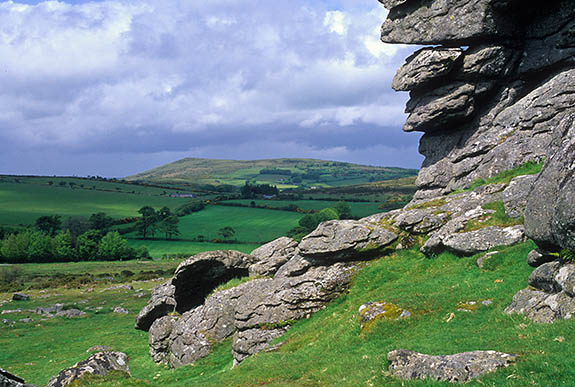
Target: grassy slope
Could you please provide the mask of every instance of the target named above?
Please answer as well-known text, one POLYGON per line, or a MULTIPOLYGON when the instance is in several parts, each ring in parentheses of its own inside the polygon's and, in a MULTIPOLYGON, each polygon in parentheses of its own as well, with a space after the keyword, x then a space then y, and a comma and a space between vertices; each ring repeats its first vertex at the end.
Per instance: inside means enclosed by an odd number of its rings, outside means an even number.
POLYGON ((113 217, 129 217, 138 216, 138 210, 145 205, 150 205, 156 208, 167 206, 173 208, 177 207, 190 199, 160 197, 157 189, 141 189, 134 194, 125 192, 110 192, 97 190, 77 189, 56 185, 50 186, 39 183, 0 183, 0 224, 33 224, 38 217, 44 215, 61 215, 65 217, 74 216, 89 216, 93 213, 104 212, 113 217))
MULTIPOLYGON (((525 263, 525 256, 534 245, 530 242, 503 251, 488 263, 489 270, 478 270, 472 258, 461 259, 445 253, 430 261, 415 251, 403 251, 371 263, 359 273, 350 292, 331 303, 327 308, 308 319, 297 323, 280 341, 286 341, 279 351, 257 354, 232 370, 231 340, 218 345, 209 357, 174 371, 152 363, 147 352, 147 334, 132 329, 134 316, 145 301, 117 293, 101 293, 97 291, 88 295, 75 291, 62 291, 68 302, 89 299, 88 305, 99 305, 105 301, 105 308, 122 302, 132 313, 127 316, 114 315, 108 312, 92 313, 85 319, 41 322, 39 326, 18 323, 14 328, 0 327, 0 346, 10 350, 0 352, 0 364, 33 383, 42 384, 61 369, 87 356, 85 349, 94 344, 107 344, 130 355, 133 378, 129 381, 120 378, 96 379, 87 385, 141 385, 176 386, 184 385, 241 386, 269 385, 274 386, 301 385, 311 386, 338 385, 352 386, 367 385, 446 385, 438 382, 399 382, 388 375, 386 355, 391 349, 404 348, 434 354, 442 354, 481 349, 491 349, 521 354, 521 360, 516 365, 487 376, 469 385, 570 385, 575 377, 575 361, 571 355, 575 349, 572 321, 562 321, 549 325, 534 324, 521 316, 508 316, 502 313, 516 291, 526 286, 526 280, 531 270, 525 263), (413 313, 412 319, 393 322, 378 322, 370 331, 361 333, 357 319, 358 307, 364 303, 378 300, 391 301, 413 313), (479 307, 475 312, 456 311, 459 303, 492 299, 493 305, 479 307), (454 317, 447 322, 452 312, 454 317)), ((13 308, 9 303, 1 309, 13 308)))
POLYGON ((308 184, 316 184, 320 186, 336 186, 362 183, 367 181, 370 176, 379 177, 378 180, 413 175, 417 171, 398 168, 377 167, 338 162, 309 159, 274 159, 246 161, 242 160, 224 160, 187 158, 126 178, 130 180, 161 181, 192 181, 198 184, 220 184, 243 185, 246 180, 254 180, 260 183, 278 184, 283 188, 293 187, 293 185, 281 183, 287 176, 277 175, 259 174, 260 170, 267 168, 288 169, 293 173, 302 174, 309 170, 321 170, 323 174, 320 180, 303 181, 308 184))

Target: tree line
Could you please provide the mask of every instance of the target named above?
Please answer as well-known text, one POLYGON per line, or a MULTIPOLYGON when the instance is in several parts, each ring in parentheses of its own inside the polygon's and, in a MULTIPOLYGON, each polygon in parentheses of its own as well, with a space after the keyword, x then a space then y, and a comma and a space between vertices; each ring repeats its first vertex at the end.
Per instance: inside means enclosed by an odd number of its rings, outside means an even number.
POLYGON ((33 229, 10 233, 4 236, 0 243, 0 259, 5 262, 16 263, 82 261, 105 260, 126 260, 144 258, 149 258, 149 252, 144 246, 136 249, 129 246, 126 240, 122 238, 118 232, 110 229, 117 221, 103 213, 97 213, 87 218, 70 218, 63 224, 60 215, 42 216, 37 219, 33 229))

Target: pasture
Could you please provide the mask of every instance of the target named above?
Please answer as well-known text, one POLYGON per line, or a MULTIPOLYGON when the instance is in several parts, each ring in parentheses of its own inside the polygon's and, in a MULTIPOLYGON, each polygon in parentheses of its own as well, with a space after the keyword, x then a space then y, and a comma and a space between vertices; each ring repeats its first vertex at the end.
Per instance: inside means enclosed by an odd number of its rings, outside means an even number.
POLYGON ((184 198, 173 198, 166 195, 161 196, 163 190, 155 188, 141 187, 137 190, 133 189, 134 193, 125 191, 81 188, 73 188, 56 184, 52 185, 28 182, 22 178, 20 183, 12 182, 0 182, 0 225, 22 225, 33 224, 38 217, 45 215, 61 215, 62 217, 89 216, 94 213, 103 212, 110 216, 117 218, 138 216, 138 210, 146 204, 156 208, 166 206, 174 209, 189 200, 184 198))

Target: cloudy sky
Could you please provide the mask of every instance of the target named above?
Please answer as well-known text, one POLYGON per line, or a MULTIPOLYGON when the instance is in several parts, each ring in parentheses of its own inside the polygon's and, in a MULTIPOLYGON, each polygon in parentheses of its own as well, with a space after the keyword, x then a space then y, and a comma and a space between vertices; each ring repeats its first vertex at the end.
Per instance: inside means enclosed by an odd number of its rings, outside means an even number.
POLYGON ((407 95, 391 91, 392 76, 414 48, 382 44, 377 35, 387 12, 377 0, 171 0, 45 1, 0 1, 0 173, 125 176, 185 157, 244 159, 283 157, 309 157, 390 166, 419 167, 421 159, 417 152, 418 135, 401 132, 407 95))

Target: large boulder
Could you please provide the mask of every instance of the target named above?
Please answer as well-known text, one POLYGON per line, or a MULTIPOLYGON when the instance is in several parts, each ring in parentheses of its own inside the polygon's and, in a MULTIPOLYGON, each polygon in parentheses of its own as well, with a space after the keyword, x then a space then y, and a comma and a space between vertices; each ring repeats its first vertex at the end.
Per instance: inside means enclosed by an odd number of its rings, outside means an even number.
POLYGON ((321 223, 312 233, 303 238, 298 247, 300 256, 321 259, 331 262, 346 260, 351 260, 362 255, 368 255, 376 253, 387 247, 397 239, 398 235, 392 231, 388 230, 383 224, 373 222, 349 220, 334 220, 321 223))
POLYGON ((443 129, 448 126, 460 123, 471 115, 475 110, 475 85, 464 82, 455 82, 425 91, 424 93, 414 93, 408 102, 406 107, 406 111, 409 115, 402 129, 407 132, 416 131, 431 132, 443 129))
POLYGON ((211 251, 198 254, 182 262, 178 267, 171 282, 175 288, 174 293, 174 298, 176 302, 176 311, 183 313, 203 303, 205 298, 215 287, 236 277, 244 277, 249 275, 249 267, 257 261, 253 256, 236 251, 231 250, 221 251, 211 251))
POLYGON ((415 53, 406 59, 406 64, 399 69, 395 76, 392 84, 392 88, 397 91, 408 91, 421 86, 446 75, 453 69, 455 63, 462 55, 462 50, 458 48, 425 48, 415 52, 415 53))
POLYGON ((402 379, 410 380, 417 379, 428 379, 440 381, 457 382, 466 382, 479 377, 487 373, 493 372, 502 367, 507 367, 515 362, 518 356, 494 351, 475 351, 443 356, 433 356, 407 350, 395 350, 388 353, 389 368, 393 376, 402 379))
POLYGON ((525 208, 527 204, 527 198, 537 178, 537 175, 525 175, 514 178, 504 192, 504 205, 507 216, 514 218, 523 217, 525 208))
POLYGON ((513 37, 515 32, 510 13, 497 7, 503 2, 496 0, 463 0, 455 2, 444 0, 437 1, 423 0, 414 0, 400 4, 394 3, 381 30, 381 37, 384 42, 391 43, 424 44, 443 44, 449 46, 460 45, 471 42, 497 40, 513 37))
MULTIPOLYGON (((308 266, 304 273, 296 276, 278 275, 273 279, 267 279, 251 281, 250 285, 244 289, 236 305, 235 325, 238 330, 233 343, 233 351, 235 362, 239 363, 248 356, 267 348, 272 340, 284 333, 294 321, 307 317, 321 309, 329 302, 341 294, 348 286, 356 269, 354 265, 342 263, 337 263, 330 266, 308 266)), ((301 261, 300 256, 291 259, 301 261)), ((299 261, 296 266, 301 267, 299 261)))
POLYGON ((451 234, 442 239, 442 243, 446 249, 460 255, 473 255, 490 249, 499 246, 508 246, 516 244, 525 240, 524 229, 522 225, 508 227, 500 227, 494 226, 482 228, 474 231, 451 234))
POLYGON ((69 385, 81 378, 86 374, 99 375, 103 376, 112 371, 119 371, 130 375, 128 363, 129 360, 127 355, 121 352, 99 352, 80 362, 73 366, 62 371, 48 382, 47 387, 60 387, 69 385))
POLYGON ((149 332, 150 353, 154 361, 168 363, 173 367, 179 367, 193 362, 208 355, 211 351, 212 344, 232 335, 236 330, 234 322, 237 301, 247 283, 234 288, 217 292, 209 296, 204 304, 184 313, 181 317, 167 316, 155 321, 149 332))
POLYGON ((286 237, 281 237, 252 251, 251 255, 258 261, 249 267, 249 276, 273 276, 279 268, 289 261, 295 254, 298 243, 293 239, 286 237))
POLYGON ((527 235, 541 247, 547 250, 554 251, 565 249, 575 251, 575 176, 574 172, 575 166, 575 114, 566 117, 557 128, 554 133, 553 147, 555 151, 546 162, 527 199, 527 205, 525 211, 525 225, 527 235))
POLYGON ((171 283, 171 279, 165 283, 154 288, 152 291, 151 297, 147 304, 139 313, 136 319, 135 328, 141 330, 148 331, 155 320, 167 315, 175 310, 176 305, 176 301, 174 297, 175 288, 171 283))

